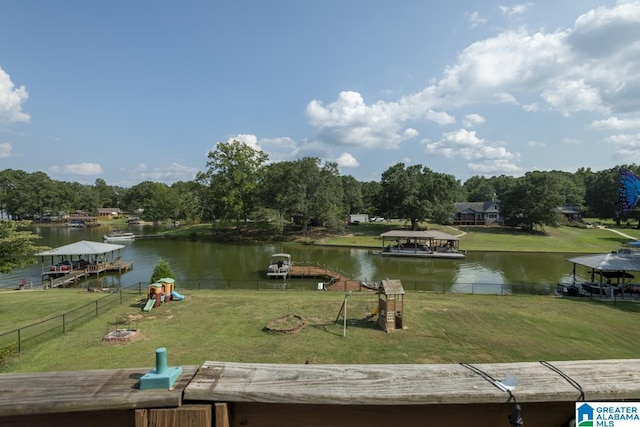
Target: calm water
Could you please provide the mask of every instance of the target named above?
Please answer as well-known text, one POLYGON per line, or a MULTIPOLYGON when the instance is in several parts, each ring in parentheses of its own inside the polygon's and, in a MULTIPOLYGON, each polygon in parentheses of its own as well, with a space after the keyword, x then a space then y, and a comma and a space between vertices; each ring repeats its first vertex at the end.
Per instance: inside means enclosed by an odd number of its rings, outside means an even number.
MULTIPOLYGON (((472 252, 463 260, 392 258, 373 255, 368 249, 358 249, 281 244, 236 244, 158 239, 139 239, 125 244, 120 253, 122 260, 134 262, 134 269, 121 275, 113 273, 101 277, 98 282, 82 281, 83 286, 126 286, 139 282, 148 282, 155 266, 160 259, 166 260, 177 277, 177 282, 189 287, 241 287, 245 288, 280 287, 300 287, 314 289, 317 280, 308 281, 290 280, 286 286, 281 280, 266 280, 266 269, 271 254, 277 252, 291 253, 294 262, 313 262, 339 269, 355 278, 372 282, 387 278, 402 280, 405 289, 419 289, 454 292, 494 293, 511 292, 554 292, 557 282, 570 279, 573 265, 565 260, 570 254, 472 252)), ((111 231, 108 226, 85 229, 35 226, 33 231, 42 236, 40 243, 53 247, 60 246, 82 240, 102 241, 102 235, 111 231)), ((0 275, 0 287, 16 287, 23 278, 37 286, 41 283, 41 265, 37 264, 27 268, 0 275)), ((127 230, 139 234, 152 234, 152 228, 131 227, 127 230)), ((44 261, 50 264, 50 258, 44 261)))

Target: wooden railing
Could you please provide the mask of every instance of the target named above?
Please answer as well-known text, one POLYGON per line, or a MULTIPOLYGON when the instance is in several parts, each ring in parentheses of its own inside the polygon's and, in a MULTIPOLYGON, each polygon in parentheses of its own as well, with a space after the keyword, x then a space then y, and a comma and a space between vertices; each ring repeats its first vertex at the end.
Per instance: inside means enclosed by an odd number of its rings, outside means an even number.
POLYGON ((576 401, 640 401, 640 359, 608 360, 510 363, 502 364, 421 364, 355 365, 273 364, 206 362, 200 367, 183 365, 182 373, 171 389, 139 390, 140 378, 151 370, 136 369, 0 374, 0 426, 62 425, 67 426, 175 426, 201 427, 334 426, 471 426, 490 427, 509 426, 509 417, 519 404, 519 413, 526 427, 563 426, 575 413, 576 401), (509 377, 518 379, 516 386, 508 391, 504 387, 509 377))

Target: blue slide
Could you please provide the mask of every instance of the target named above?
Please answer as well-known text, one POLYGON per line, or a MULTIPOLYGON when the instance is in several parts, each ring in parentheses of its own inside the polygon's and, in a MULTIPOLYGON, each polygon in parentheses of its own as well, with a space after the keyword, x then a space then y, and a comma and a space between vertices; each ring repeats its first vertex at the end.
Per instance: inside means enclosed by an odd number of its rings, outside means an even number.
POLYGON ((184 297, 183 295, 179 293, 174 290, 171 293, 172 300, 181 301, 185 298, 184 297))

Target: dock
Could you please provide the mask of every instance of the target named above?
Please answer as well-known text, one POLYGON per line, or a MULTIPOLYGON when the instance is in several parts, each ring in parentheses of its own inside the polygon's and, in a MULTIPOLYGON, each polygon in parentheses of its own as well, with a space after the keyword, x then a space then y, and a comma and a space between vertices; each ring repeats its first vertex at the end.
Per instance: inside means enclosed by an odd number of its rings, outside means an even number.
POLYGON ((363 281, 350 277, 345 273, 327 266, 322 266, 316 263, 294 263, 291 268, 289 276, 292 278, 321 278, 327 281, 324 285, 326 290, 339 291, 371 291, 372 289, 365 285, 363 281))
POLYGON ((116 272, 120 273, 125 272, 133 268, 133 262, 127 261, 116 261, 112 262, 85 265, 83 269, 65 270, 57 270, 59 269, 42 272, 42 282, 48 281, 50 287, 65 287, 69 285, 77 283, 81 279, 88 277, 93 274, 97 275, 108 272, 116 272), (57 274, 64 274, 63 276, 57 277, 51 277, 57 274))

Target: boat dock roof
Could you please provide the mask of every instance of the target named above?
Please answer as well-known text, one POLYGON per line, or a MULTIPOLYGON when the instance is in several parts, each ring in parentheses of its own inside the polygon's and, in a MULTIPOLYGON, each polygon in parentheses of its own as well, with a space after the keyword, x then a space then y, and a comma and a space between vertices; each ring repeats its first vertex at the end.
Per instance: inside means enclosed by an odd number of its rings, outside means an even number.
POLYGON ((442 232, 433 230, 431 231, 407 230, 392 230, 387 232, 380 234, 381 237, 386 238, 402 238, 400 239, 412 238, 426 240, 459 240, 458 238, 452 235, 442 232))

